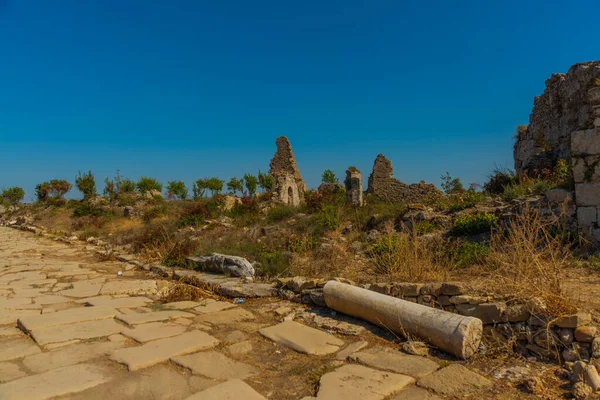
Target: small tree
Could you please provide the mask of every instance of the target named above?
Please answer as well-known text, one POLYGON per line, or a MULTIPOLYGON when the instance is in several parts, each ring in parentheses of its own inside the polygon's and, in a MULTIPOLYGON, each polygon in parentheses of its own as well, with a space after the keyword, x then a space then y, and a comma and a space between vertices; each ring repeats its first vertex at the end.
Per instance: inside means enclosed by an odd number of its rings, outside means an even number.
POLYGON ((25 193, 23 189, 19 187, 12 187, 7 189, 3 189, 1 193, 0 192, 0 197, 5 201, 9 202, 10 204, 15 205, 22 201, 25 195, 25 193))
POLYGON ((72 185, 65 180, 58 180, 56 179, 36 185, 36 195, 39 201, 43 202, 50 198, 57 199, 61 198, 71 189, 72 185))
POLYGON ((201 198, 204 197, 205 191, 207 188, 207 180, 205 179, 198 179, 197 181, 193 183, 193 196, 196 200, 201 198))
POLYGON ((443 189, 446 194, 460 193, 464 192, 464 188, 462 183, 459 178, 453 178, 447 171, 446 174, 441 176, 442 183, 441 185, 443 189))
POLYGON ((327 169, 323 172, 322 177, 322 183, 327 184, 335 184, 339 183, 339 181, 335 174, 332 170, 328 169, 327 169))
POLYGON ((274 187, 274 180, 272 176, 268 174, 264 173, 262 173, 259 169, 258 174, 258 184, 263 191, 268 192, 272 191, 274 187))
POLYGON ((154 178, 147 177, 143 176, 138 181, 136 184, 136 188, 140 194, 144 194, 153 190, 158 192, 162 192, 163 185, 154 178))
POLYGON ((114 179, 105 178, 105 187, 103 192, 105 196, 109 197, 110 200, 116 200, 120 194, 129 193, 135 192, 135 183, 129 179, 125 178, 120 175, 119 170, 117 170, 116 175, 114 179))
POLYGON ((243 179, 245 184, 245 187, 249 196, 253 196, 255 195, 258 183, 258 180, 256 176, 249 174, 245 174, 243 179))
POLYGON ((227 183, 227 187, 230 193, 234 195, 238 192, 242 193, 244 188, 244 184, 243 179, 239 179, 234 177, 230 179, 231 180, 227 183))
POLYGON ((167 195, 170 199, 175 198, 182 199, 186 199, 188 195, 188 190, 183 181, 169 181, 166 187, 167 191, 167 195))
POLYGON ((81 174, 81 171, 76 178, 75 183, 78 190, 82 192, 84 200, 88 200, 96 196, 96 187, 95 180, 94 176, 90 170, 87 174, 81 174))
POLYGON ((206 180, 206 189, 210 190, 213 197, 214 196, 218 194, 222 191, 224 183, 224 181, 219 179, 215 177, 211 178, 206 180))

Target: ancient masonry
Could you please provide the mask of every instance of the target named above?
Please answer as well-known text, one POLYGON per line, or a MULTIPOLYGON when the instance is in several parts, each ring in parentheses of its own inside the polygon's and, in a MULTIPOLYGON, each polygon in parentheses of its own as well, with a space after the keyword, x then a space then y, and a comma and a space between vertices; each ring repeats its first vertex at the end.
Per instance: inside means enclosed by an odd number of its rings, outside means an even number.
POLYGON ((358 169, 352 166, 347 169, 346 174, 345 184, 346 196, 346 202, 349 204, 361 207, 364 203, 363 196, 362 181, 362 177, 361 173, 358 169))
POLYGON ((567 193, 560 197, 566 201, 570 201, 574 198, 579 229, 590 237, 600 242, 599 216, 600 206, 600 89, 595 83, 600 76, 600 61, 576 64, 565 74, 555 74, 546 81, 546 89, 541 96, 536 97, 528 126, 519 129, 514 148, 515 169, 520 175, 545 168, 551 169, 559 159, 567 160, 573 168, 575 194, 567 193))
POLYGON ((384 200, 392 202, 417 202, 430 194, 441 193, 433 184, 428 184, 422 181, 416 184, 412 184, 408 185, 402 182, 397 179, 393 178, 393 170, 391 161, 386 158, 383 154, 379 154, 374 162, 373 171, 368 180, 368 186, 367 193, 372 194, 384 200))
POLYGON ((275 184, 274 189, 276 198, 285 205, 298 206, 304 202, 304 193, 306 190, 306 185, 297 167, 295 158, 293 154, 290 142, 285 136, 280 136, 276 141, 277 151, 271 161, 269 174, 274 178, 275 184))

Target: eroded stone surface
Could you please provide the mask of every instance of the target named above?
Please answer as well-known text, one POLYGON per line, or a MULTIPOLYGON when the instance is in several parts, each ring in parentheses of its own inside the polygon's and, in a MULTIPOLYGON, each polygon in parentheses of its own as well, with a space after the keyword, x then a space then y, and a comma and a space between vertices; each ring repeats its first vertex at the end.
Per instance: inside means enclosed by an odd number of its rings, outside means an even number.
POLYGON ((461 397, 468 394, 477 393, 481 390, 491 385, 491 381, 481 375, 477 374, 458 364, 452 364, 438 371, 419 380, 417 385, 432 390, 437 393, 444 396, 450 396, 461 397))
MULTIPOLYGON (((31 335, 38 344, 43 346, 52 343, 65 342, 77 339, 89 339, 108 336, 122 332, 126 328, 114 321, 114 319, 104 319, 102 320, 88 321, 70 324, 53 326, 46 328, 31 330, 31 335)), ((46 315, 56 315, 56 313, 46 315)))
POLYGON ((133 308, 142 307, 153 301, 145 297, 130 297, 114 298, 110 296, 98 296, 90 299, 86 299, 85 303, 91 306, 109 306, 115 308, 133 308))
POLYGON ((117 319, 129 325, 134 325, 143 324, 151 322, 163 321, 171 319, 179 318, 183 318, 194 317, 194 314, 192 314, 180 311, 159 311, 161 312, 141 313, 137 313, 118 315, 117 319))
POLYGON ((266 398, 259 394, 250 386, 241 380, 237 379, 233 379, 221 384, 220 384, 191 396, 185 400, 266 400, 266 398))
POLYGON ((161 362, 167 361, 169 358, 211 348, 217 345, 219 341, 213 337, 201 331, 192 331, 181 335, 169 338, 149 342, 141 346, 116 350, 109 357, 113 360, 119 362, 128 366, 129 370, 132 371, 148 367, 161 362))
POLYGON ((17 364, 10 362, 0 362, 0 383, 3 383, 17 379, 27 375, 26 373, 19 368, 17 364))
POLYGON ((0 361, 7 361, 23 357, 41 352, 40 348, 28 338, 19 338, 15 339, 5 340, 0 343, 0 361))
POLYGON ((380 347, 376 347, 371 349, 352 354, 351 358, 357 362, 376 368, 406 375, 418 378, 422 377, 434 372, 439 368, 438 364, 423 357, 411 355, 405 355, 397 351, 380 347))
POLYGON ((235 304, 221 301, 216 301, 205 301, 200 303, 198 307, 194 308, 194 312, 201 314, 205 314, 217 312, 232 308, 237 306, 235 304))
POLYGON ((71 346, 29 356, 24 358, 23 363, 28 369, 35 373, 40 373, 49 370, 85 362, 102 356, 122 346, 123 345, 115 342, 98 342, 94 343, 75 344, 71 346))
POLYGON ((232 360, 218 352, 212 351, 207 351, 183 356, 172 357, 171 361, 181 366, 190 369, 195 374, 218 380, 244 379, 257 373, 255 369, 248 365, 237 361, 232 360))
POLYGON ((344 343, 343 341, 330 334, 309 327, 293 321, 287 321, 280 324, 259 330, 260 334, 272 340, 277 343, 290 348, 301 353, 316 355, 324 355, 336 352, 344 343))
POLYGON ((122 334, 138 342, 143 343, 154 340, 175 336, 184 333, 187 329, 187 327, 180 324, 156 322, 158 323, 150 323, 136 326, 135 329, 124 330, 122 334))
POLYGON ((195 318, 195 322, 202 324, 208 323, 212 325, 221 325, 236 324, 245 321, 249 321, 255 319, 254 315, 250 312, 241 308, 234 308, 234 309, 200 315, 195 318))
POLYGON ((109 281, 103 285, 100 291, 100 295, 117 295, 121 294, 136 295, 149 295, 157 293, 157 283, 153 280, 119 280, 117 281, 109 281))
POLYGON ((434 394, 424 389, 413 386, 405 389, 398 393, 397 395, 393 396, 391 400, 442 400, 441 398, 434 394))
POLYGON ((43 314, 20 317, 18 320, 18 324, 27 331, 29 331, 56 326, 70 324, 80 322, 107 319, 112 318, 119 313, 118 311, 111 307, 85 307, 83 308, 71 309, 57 312, 45 315, 43 314))

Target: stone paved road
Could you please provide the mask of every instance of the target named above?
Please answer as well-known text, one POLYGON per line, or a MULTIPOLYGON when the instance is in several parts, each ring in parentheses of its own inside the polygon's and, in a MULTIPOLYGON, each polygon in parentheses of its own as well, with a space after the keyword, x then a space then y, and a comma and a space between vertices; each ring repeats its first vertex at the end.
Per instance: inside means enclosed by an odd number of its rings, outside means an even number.
POLYGON ((98 262, 83 248, 52 241, 7 228, 0 228, 0 400, 49 399, 54 398, 87 399, 310 399, 313 394, 317 399, 404 400, 467 398, 506 398, 492 381, 460 365, 400 353, 374 329, 350 324, 344 336, 316 328, 315 319, 306 318, 305 306, 273 299, 249 301, 239 306, 226 299, 208 298, 199 301, 161 302, 161 297, 172 283, 145 274, 124 263, 98 262))

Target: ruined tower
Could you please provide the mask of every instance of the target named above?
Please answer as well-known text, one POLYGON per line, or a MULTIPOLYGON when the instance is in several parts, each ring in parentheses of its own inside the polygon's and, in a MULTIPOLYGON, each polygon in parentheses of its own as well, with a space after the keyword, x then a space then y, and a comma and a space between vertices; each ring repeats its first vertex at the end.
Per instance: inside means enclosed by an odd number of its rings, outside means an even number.
POLYGON ((362 206, 364 203, 363 199, 362 178, 361 172, 353 166, 352 166, 347 169, 346 174, 345 184, 346 194, 346 203, 356 206, 362 206))
POLYGON ((298 206, 304 202, 304 193, 306 190, 306 185, 297 167, 295 158, 293 154, 290 142, 284 135, 276 139, 277 150, 273 158, 270 163, 270 169, 269 173, 274 179, 275 185, 274 190, 277 199, 284 204, 294 206, 298 206))

